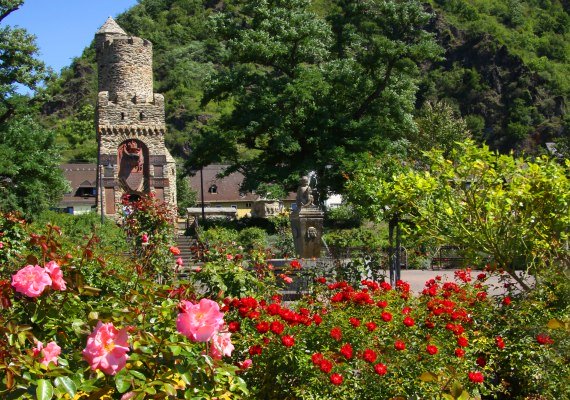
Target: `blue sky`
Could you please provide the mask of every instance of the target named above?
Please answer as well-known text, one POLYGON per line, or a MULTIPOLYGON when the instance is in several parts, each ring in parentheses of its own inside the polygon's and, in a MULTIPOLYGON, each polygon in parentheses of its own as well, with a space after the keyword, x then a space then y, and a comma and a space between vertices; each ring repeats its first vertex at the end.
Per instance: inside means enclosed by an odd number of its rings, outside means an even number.
POLYGON ((81 55, 83 49, 91 43, 97 30, 109 16, 115 17, 137 3, 137 0, 26 0, 21 8, 10 15, 3 21, 2 25, 18 25, 36 36, 36 42, 40 50, 39 58, 58 73, 61 68, 70 64, 72 59, 81 55))

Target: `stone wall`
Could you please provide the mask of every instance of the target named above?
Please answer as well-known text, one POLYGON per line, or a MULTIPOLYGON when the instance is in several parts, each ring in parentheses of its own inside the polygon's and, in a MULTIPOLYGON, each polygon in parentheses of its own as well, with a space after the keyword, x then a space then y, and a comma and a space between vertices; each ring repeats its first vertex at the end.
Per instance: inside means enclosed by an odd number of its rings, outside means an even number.
POLYGON ((163 95, 155 94, 151 97, 142 99, 141 96, 135 96, 133 100, 119 99, 115 102, 110 101, 109 96, 109 92, 104 91, 99 93, 96 119, 99 126, 106 125, 121 125, 143 127, 154 127, 159 126, 164 127, 165 115, 163 95))
POLYGON ((152 46, 148 40, 132 37, 118 36, 114 35, 97 47, 97 57, 99 74, 98 79, 99 92, 108 91, 110 100, 115 101, 120 93, 131 101, 136 96, 142 96, 152 100, 153 94, 152 46))

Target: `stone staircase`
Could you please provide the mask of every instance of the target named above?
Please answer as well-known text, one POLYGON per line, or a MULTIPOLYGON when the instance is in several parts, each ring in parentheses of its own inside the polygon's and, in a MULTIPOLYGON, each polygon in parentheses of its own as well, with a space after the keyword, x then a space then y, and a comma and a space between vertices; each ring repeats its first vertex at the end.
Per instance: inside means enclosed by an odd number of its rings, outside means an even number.
POLYGON ((176 246, 180 249, 180 255, 174 257, 176 260, 179 256, 183 259, 185 268, 191 265, 196 262, 193 258, 193 254, 191 248, 197 244, 196 239, 190 236, 178 235, 175 239, 176 246))

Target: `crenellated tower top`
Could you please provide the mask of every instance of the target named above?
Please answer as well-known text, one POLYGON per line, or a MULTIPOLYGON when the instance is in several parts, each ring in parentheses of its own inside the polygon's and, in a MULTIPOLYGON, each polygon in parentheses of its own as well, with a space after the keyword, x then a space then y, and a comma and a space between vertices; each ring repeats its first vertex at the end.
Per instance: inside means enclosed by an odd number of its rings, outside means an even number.
POLYGON ((147 40, 127 35, 125 31, 119 26, 113 18, 109 17, 105 23, 97 32, 95 36, 96 52, 99 73, 98 92, 108 92, 109 101, 115 102, 119 99, 140 103, 153 102, 152 43, 147 40))

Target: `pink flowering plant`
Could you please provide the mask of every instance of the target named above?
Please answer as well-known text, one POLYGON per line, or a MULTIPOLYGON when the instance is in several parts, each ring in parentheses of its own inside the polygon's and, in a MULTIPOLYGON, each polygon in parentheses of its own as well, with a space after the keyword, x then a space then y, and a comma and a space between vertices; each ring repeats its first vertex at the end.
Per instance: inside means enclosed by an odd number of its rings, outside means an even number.
MULTIPOLYGON (((190 395, 204 398, 221 397, 240 399, 247 394, 245 383, 237 374, 240 368, 229 363, 233 349, 232 337, 224 322, 225 314, 215 301, 199 298, 189 285, 161 285, 156 282, 154 270, 140 269, 132 259, 120 253, 110 253, 99 246, 99 241, 89 236, 80 246, 75 238, 68 238, 76 244, 70 247, 64 232, 55 226, 47 226, 42 233, 29 233, 23 252, 15 257, 15 261, 2 266, 7 273, 1 276, 2 311, 0 318, 0 398, 35 399, 72 398, 89 396, 93 398, 183 398, 190 395), (115 286, 96 287, 88 285, 97 274, 110 275, 119 283, 115 286), (130 271, 123 273, 125 265, 130 265, 130 271), (95 267, 101 270, 94 274, 95 267), (136 276, 136 285, 131 284, 136 276)), ((170 256, 162 268, 174 267, 171 243, 164 247, 170 256)))

